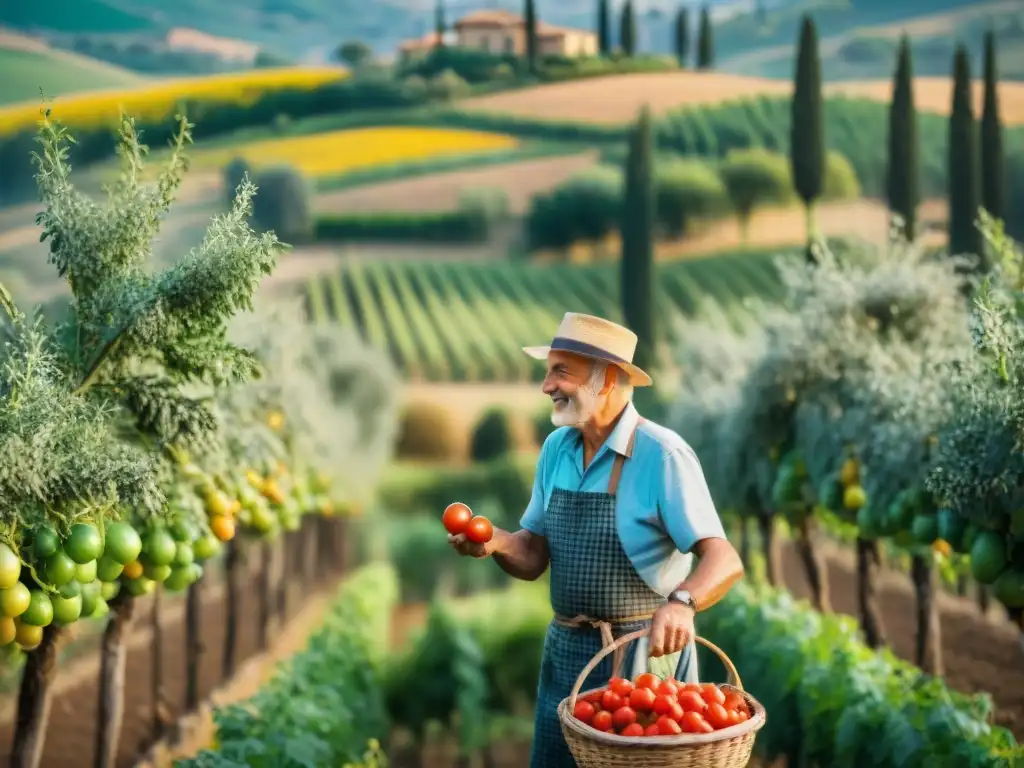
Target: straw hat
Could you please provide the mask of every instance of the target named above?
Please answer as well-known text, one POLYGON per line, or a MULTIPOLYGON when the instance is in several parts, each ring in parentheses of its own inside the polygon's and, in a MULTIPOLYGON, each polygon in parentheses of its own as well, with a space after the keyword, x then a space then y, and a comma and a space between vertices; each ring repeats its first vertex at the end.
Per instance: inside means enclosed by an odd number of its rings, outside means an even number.
POLYGON ((551 350, 568 352, 616 365, 627 373, 633 386, 649 386, 652 382, 648 374, 632 363, 638 339, 635 333, 624 327, 610 321, 590 315, 568 312, 564 316, 549 346, 524 347, 523 351, 535 359, 545 360, 551 350))

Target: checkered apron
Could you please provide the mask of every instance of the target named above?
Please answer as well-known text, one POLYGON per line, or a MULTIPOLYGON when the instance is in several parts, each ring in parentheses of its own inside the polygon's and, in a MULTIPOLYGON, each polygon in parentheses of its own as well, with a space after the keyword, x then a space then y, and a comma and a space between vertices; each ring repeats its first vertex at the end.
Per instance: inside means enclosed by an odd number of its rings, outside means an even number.
MULTIPOLYGON (((620 453, 615 458, 607 492, 575 492, 554 488, 545 515, 546 536, 550 555, 550 598, 556 617, 546 632, 539 682, 530 768, 577 768, 563 736, 557 713, 558 704, 569 695, 579 673, 612 637, 612 623, 618 636, 649 626, 652 615, 666 600, 642 580, 621 545, 616 528, 616 492, 624 458, 620 453)), ((603 686, 615 670, 634 669, 637 643, 633 642, 623 658, 606 657, 590 675, 581 690, 603 686)), ((693 644, 681 654, 677 674, 678 679, 689 679, 693 644)), ((630 438, 626 454, 631 454, 635 433, 630 438)))

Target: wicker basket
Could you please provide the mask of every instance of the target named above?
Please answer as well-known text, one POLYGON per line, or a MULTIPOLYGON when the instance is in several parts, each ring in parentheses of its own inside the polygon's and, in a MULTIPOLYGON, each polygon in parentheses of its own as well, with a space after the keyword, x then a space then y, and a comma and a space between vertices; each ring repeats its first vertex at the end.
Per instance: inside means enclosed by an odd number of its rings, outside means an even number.
POLYGON ((669 736, 629 737, 597 730, 573 717, 577 698, 589 694, 579 691, 589 675, 607 655, 649 633, 647 628, 623 636, 600 650, 580 674, 570 695, 559 704, 558 712, 563 734, 579 768, 742 768, 749 763, 757 731, 766 723, 765 709, 743 689, 741 680, 733 663, 721 649, 703 638, 695 637, 696 641, 713 651, 722 661, 729 675, 730 685, 724 686, 724 690, 738 693, 746 700, 751 712, 750 718, 740 724, 707 734, 685 734, 669 736))

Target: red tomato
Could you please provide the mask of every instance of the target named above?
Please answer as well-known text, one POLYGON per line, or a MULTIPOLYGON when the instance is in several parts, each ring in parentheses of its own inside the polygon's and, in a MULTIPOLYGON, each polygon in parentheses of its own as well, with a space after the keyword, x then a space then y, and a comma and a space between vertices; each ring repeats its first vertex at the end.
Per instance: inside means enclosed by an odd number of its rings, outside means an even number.
POLYGON ((656 689, 656 694, 674 697, 677 695, 679 688, 675 681, 669 680, 665 680, 661 681, 656 689))
POLYGON ((643 726, 638 723, 631 723, 621 730, 621 736, 636 737, 641 737, 645 735, 645 730, 643 726))
POLYGON ((741 722, 748 720, 750 716, 749 710, 741 710, 737 712, 741 722))
POLYGON ((714 729, 706 720, 702 720, 700 724, 701 729, 699 733, 713 733, 714 729))
POLYGON ((590 693, 583 697, 584 700, 599 707, 604 690, 593 691, 595 692, 590 693))
POLYGON ((665 716, 658 718, 657 727, 660 735, 676 735, 682 733, 682 729, 679 723, 673 719, 665 716))
POLYGON ((691 691, 701 694, 702 690, 701 684, 697 683, 685 683, 680 690, 691 691))
POLYGON ((743 697, 736 693, 731 692, 726 695, 723 705, 728 711, 743 711, 747 709, 747 704, 743 697))
POLYGON ((602 695, 601 701, 601 705, 604 710, 614 711, 623 706, 624 702, 623 697, 611 690, 605 690, 602 695))
POLYGON ((612 713, 605 711, 600 711, 595 714, 591 723, 591 726, 600 731, 610 731, 612 727, 612 713))
POLYGON ((634 683, 636 688, 647 688, 653 690, 657 688, 661 681, 660 678, 652 673, 642 673, 636 677, 634 683))
POLYGON ((720 703, 710 703, 704 717, 707 721, 716 731, 727 727, 731 724, 729 720, 729 715, 725 708, 720 703))
POLYGON ((469 540, 479 544, 483 544, 489 541, 493 535, 493 528, 491 523, 486 517, 480 516, 476 516, 470 520, 465 530, 465 534, 469 540))
POLYGON ((701 686, 701 691, 702 697, 709 705, 713 703, 724 704, 725 700, 725 693, 716 685, 708 683, 701 686))
POLYGON ((743 720, 740 712, 736 710, 727 710, 727 714, 729 722, 729 726, 736 725, 740 724, 743 720))
POLYGON ((447 506, 443 514, 442 521, 449 534, 456 535, 464 533, 473 516, 473 514, 468 506, 460 502, 455 502, 447 506))
POLYGON ((698 692, 690 690, 683 690, 678 694, 677 701, 684 711, 691 711, 701 713, 706 710, 708 705, 698 692))
POLYGON ((660 735, 660 731, 658 726, 656 723, 647 726, 643 731, 643 735, 647 737, 656 736, 660 735))
POLYGON ((614 711, 613 716, 613 723, 615 728, 620 730, 629 725, 636 723, 637 715, 635 711, 627 705, 621 707, 614 711))
POLYGON ((629 694, 629 703, 632 708, 639 712, 648 712, 652 710, 656 699, 656 694, 649 688, 643 688, 637 687, 629 694))
POLYGON ((705 722, 703 718, 698 712, 688 711, 684 713, 680 724, 683 732, 688 733, 701 733, 705 722))
POLYGON ((629 697, 634 688, 633 683, 626 679, 620 678, 612 678, 609 683, 609 689, 620 695, 625 699, 629 697))
POLYGON ((585 723, 590 724, 592 721, 596 712, 594 705, 586 701, 577 701, 573 714, 575 718, 585 723))
POLYGON ((666 695, 660 694, 655 697, 652 708, 655 713, 659 715, 668 715, 672 709, 673 700, 674 699, 666 695))

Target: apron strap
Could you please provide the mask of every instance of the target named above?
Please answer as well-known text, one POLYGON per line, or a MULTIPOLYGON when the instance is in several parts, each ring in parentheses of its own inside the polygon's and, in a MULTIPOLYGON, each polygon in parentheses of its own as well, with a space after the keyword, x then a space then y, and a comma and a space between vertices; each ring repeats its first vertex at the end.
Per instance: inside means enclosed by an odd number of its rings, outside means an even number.
MULTIPOLYGON (((556 614, 554 618, 555 623, 568 628, 577 628, 588 626, 598 629, 601 635, 602 649, 614 643, 613 624, 621 624, 634 623, 651 619, 653 614, 639 614, 617 619, 611 621, 594 619, 581 614, 571 618, 556 614)), ((626 650, 625 646, 621 646, 612 652, 612 677, 619 677, 623 659, 626 650)))
POLYGON ((625 460, 632 455, 637 429, 645 420, 640 416, 628 440, 625 454, 616 454, 614 460, 612 469, 610 475, 607 493, 611 495, 615 495, 617 490, 625 460))

